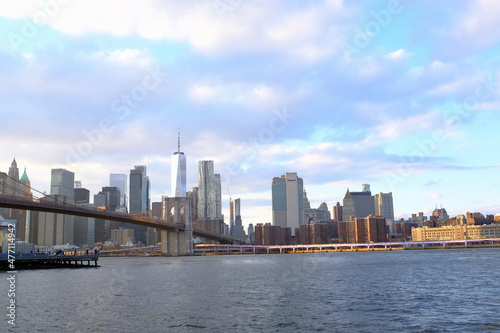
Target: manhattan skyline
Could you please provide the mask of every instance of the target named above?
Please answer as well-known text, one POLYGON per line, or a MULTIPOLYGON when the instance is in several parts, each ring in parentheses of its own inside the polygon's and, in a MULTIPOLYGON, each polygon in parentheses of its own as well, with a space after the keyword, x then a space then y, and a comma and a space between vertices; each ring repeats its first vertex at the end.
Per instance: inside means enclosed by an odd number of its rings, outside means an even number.
POLYGON ((177 150, 178 129, 182 134, 182 150, 186 156, 186 190, 198 185, 198 161, 214 160, 214 172, 221 174, 223 212, 228 223, 229 196, 242 198, 241 214, 245 225, 272 221, 271 179, 287 172, 298 172, 313 208, 326 201, 330 210, 337 201, 341 202, 346 190, 359 191, 363 183, 370 184, 373 192, 393 192, 395 219, 422 211, 428 216, 436 205, 445 207, 451 216, 475 210, 486 214, 500 213, 497 195, 500 163, 494 153, 500 140, 495 129, 500 122, 499 29, 496 18, 500 5, 494 1, 441 3, 397 1, 398 7, 384 1, 363 4, 338 1, 299 2, 295 1, 246 1, 242 2, 196 1, 189 3, 144 1, 140 3, 65 2, 46 9, 33 2, 0 5, 0 25, 5 33, 0 41, 1 111, 7 125, 0 141, 3 162, 0 170, 6 172, 14 156, 21 171, 25 167, 34 188, 49 192, 51 168, 66 168, 93 194, 109 184, 109 174, 126 174, 136 165, 146 165, 151 183, 151 201, 158 201, 171 190, 171 154, 177 150))

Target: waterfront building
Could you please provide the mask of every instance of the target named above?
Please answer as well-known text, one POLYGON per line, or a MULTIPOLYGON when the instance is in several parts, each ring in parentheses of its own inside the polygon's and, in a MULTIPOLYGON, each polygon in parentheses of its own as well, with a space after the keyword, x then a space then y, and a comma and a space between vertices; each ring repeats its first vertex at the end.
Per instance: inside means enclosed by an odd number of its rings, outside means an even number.
POLYGON ((302 178, 298 177, 296 173, 288 173, 288 172, 280 177, 274 177, 272 180, 272 198, 273 220, 273 225, 291 229, 292 236, 295 236, 295 229, 301 225, 305 224, 304 217, 304 187, 302 178))
POLYGON ((171 197, 186 197, 186 157, 183 152, 180 151, 180 132, 178 138, 178 149, 171 157, 171 197))
POLYGON ((254 245, 291 245, 291 231, 290 227, 275 226, 270 223, 257 223, 255 227, 254 236, 254 245))
POLYGON ((383 242, 387 241, 387 230, 385 217, 381 216, 375 216, 371 215, 364 218, 355 218, 351 221, 339 222, 338 228, 339 240, 343 243, 356 243, 383 242))
POLYGON ((126 174, 121 174, 112 173, 110 176, 109 186, 111 187, 115 187, 119 188, 120 192, 120 206, 125 207, 129 206, 128 205, 128 178, 126 174))
POLYGON ((406 221, 402 221, 398 223, 395 223, 395 228, 394 233, 401 236, 401 241, 411 241, 412 239, 412 229, 414 228, 418 228, 419 226, 420 225, 416 222, 406 221))
POLYGON ((328 244, 328 233, 327 228, 325 223, 310 223, 308 224, 304 224, 295 229, 295 240, 296 244, 328 244))
POLYGON ((331 222, 325 222, 313 223, 302 225, 296 229, 296 244, 301 244, 305 245, 310 244, 327 244, 338 238, 338 222, 329 221, 331 222))
POLYGON ((351 217, 356 218, 362 218, 371 215, 375 215, 375 200, 371 193, 369 184, 363 184, 361 192, 351 192, 348 188, 343 201, 343 218, 345 221, 349 221, 351 217))
POLYGON ((492 238, 500 238, 500 224, 496 223, 495 224, 483 225, 451 225, 434 228, 425 227, 427 226, 412 229, 412 241, 451 240, 479 239, 492 238))

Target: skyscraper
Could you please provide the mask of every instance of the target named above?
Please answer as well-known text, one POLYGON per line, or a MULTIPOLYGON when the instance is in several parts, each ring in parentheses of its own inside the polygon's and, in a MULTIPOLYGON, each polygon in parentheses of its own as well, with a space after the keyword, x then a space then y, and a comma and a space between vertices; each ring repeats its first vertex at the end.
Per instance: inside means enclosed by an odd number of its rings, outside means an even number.
MULTIPOLYGON (((91 245, 95 243, 96 229, 96 219, 88 217, 74 216, 74 235, 73 240, 75 245, 81 246, 86 244, 91 245)), ((93 208, 97 206, 90 203, 90 191, 82 186, 82 181, 75 181, 75 186, 74 190, 75 196, 75 203, 84 207, 91 207, 93 208)), ((95 196, 94 198, 94 203, 96 203, 95 196)))
POLYGON ((74 183, 75 185, 74 178, 74 173, 70 171, 63 169, 52 169, 51 178, 51 189, 50 193, 60 195, 65 197, 68 202, 74 203, 74 183))
POLYGON ((26 171, 26 167, 25 166, 23 174, 20 179, 21 184, 20 189, 23 196, 26 197, 31 198, 32 194, 31 193, 31 184, 26 171))
POLYGON ((7 180, 7 185, 8 183, 6 194, 16 196, 20 196, 19 172, 15 158, 14 158, 9 169, 8 174, 9 178, 7 180))
POLYGON ((223 220, 222 209, 222 205, 221 196, 222 192, 221 185, 221 178, 220 174, 214 174, 215 197, 215 218, 223 220))
POLYGON ((381 193, 375 194, 374 198, 375 202, 375 211, 376 215, 380 215, 385 217, 387 222, 388 221, 394 221, 394 214, 393 201, 392 192, 388 192, 390 193, 381 193))
MULTIPOLYGON (((74 240, 74 216, 59 214, 39 212, 37 223, 37 245, 48 246, 66 244, 73 244, 74 240)), ((51 174, 51 192, 50 196, 45 197, 44 200, 55 201, 63 201, 69 203, 75 203, 74 180, 74 173, 64 169, 52 169, 51 174)))
POLYGON ((341 221, 343 221, 343 208, 338 201, 335 206, 333 208, 333 219, 338 222, 341 221))
POLYGON ((120 192, 120 206, 127 207, 128 203, 128 188, 127 184, 128 184, 127 178, 128 178, 126 174, 116 174, 112 173, 114 174, 110 174, 110 179, 109 186, 111 187, 115 187, 119 188, 120 192))
POLYGON ((234 220, 233 234, 231 235, 236 239, 240 239, 238 240, 244 241, 246 240, 246 236, 242 222, 240 208, 240 200, 239 198, 234 200, 234 205, 232 205, 234 208, 234 213, 233 215, 235 219, 234 220))
POLYGON ((304 190, 302 178, 298 178, 297 173, 286 173, 280 177, 274 177, 272 180, 272 196, 273 218, 273 223, 275 226, 290 227, 291 229, 292 236, 295 236, 295 228, 297 228, 304 223, 304 199, 303 194, 304 190))
POLYGON ((132 213, 137 212, 141 212, 149 210, 149 186, 150 188, 149 178, 146 174, 146 166, 134 166, 134 169, 130 170, 129 195, 129 203, 130 207, 129 212, 132 213))
POLYGON ((234 227, 234 203, 232 199, 230 197, 229 207, 230 205, 230 212, 229 216, 230 220, 229 229, 229 235, 231 236, 233 235, 234 227))
MULTIPOLYGON (((130 170, 129 193, 129 213, 140 212, 145 212, 149 210, 149 204, 150 200, 149 196, 150 184, 149 178, 146 174, 146 166, 134 166, 134 169, 130 170)), ((146 233, 147 227, 143 226, 135 225, 129 227, 134 229, 134 233, 136 240, 140 241, 145 244, 146 242, 146 233)))
POLYGON ((78 204, 83 204, 87 203, 87 205, 90 201, 90 191, 87 189, 83 188, 79 187, 81 188, 76 188, 74 189, 75 193, 75 203, 78 204))
POLYGON ((220 174, 214 174, 214 166, 213 161, 209 160, 210 161, 199 161, 199 174, 198 181, 199 179, 198 194, 198 205, 197 209, 198 211, 197 218, 201 219, 218 220, 222 218, 221 207, 221 189, 220 174))
POLYGON ((186 157, 183 152, 180 151, 180 132, 178 135, 178 149, 171 157, 171 197, 186 197, 186 157))
POLYGON ((343 201, 343 215, 344 221, 349 221, 350 217, 359 218, 363 218, 375 214, 375 202, 374 198, 371 194, 370 187, 368 184, 363 184, 363 190, 360 192, 351 192, 348 188, 343 201))
MULTIPOLYGON (((2 194, 22 197, 31 198, 31 185, 25 169, 23 175, 19 179, 19 171, 16 160, 14 158, 9 169, 8 174, 4 173, 0 173, 0 193, 2 194)), ((17 225, 16 229, 18 238, 22 240, 26 240, 26 228, 29 228, 29 221, 31 212, 23 210, 6 208, 0 208, 0 215, 7 219, 12 219, 17 221, 17 225)))
POLYGON ((120 191, 118 187, 102 187, 102 191, 99 193, 102 193, 106 195, 107 199, 106 201, 107 205, 106 204, 108 210, 115 211, 120 205, 120 201, 121 195, 120 191))

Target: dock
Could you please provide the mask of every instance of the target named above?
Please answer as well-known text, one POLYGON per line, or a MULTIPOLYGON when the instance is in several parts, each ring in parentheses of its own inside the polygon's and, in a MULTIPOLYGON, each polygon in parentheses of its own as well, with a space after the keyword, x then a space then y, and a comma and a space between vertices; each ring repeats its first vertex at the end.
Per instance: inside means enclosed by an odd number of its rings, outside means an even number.
POLYGON ((14 256, 7 257, 3 254, 0 258, 0 271, 24 270, 29 269, 67 268, 79 268, 98 267, 98 255, 57 255, 31 254, 17 254, 14 256))

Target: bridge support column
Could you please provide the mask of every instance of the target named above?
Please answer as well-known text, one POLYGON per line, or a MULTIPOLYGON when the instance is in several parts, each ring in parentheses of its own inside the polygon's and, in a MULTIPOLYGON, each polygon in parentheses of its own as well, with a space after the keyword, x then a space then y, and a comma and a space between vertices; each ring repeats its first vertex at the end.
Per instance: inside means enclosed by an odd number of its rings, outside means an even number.
POLYGON ((163 254, 174 256, 191 255, 193 254, 192 243, 192 232, 180 231, 173 231, 161 230, 161 249, 163 254))
POLYGON ((174 198, 165 198, 163 203, 165 220, 174 223, 184 225, 184 230, 168 231, 163 229, 161 236, 161 248, 163 253, 174 256, 185 255, 193 255, 193 236, 191 197, 176 197, 174 198))

